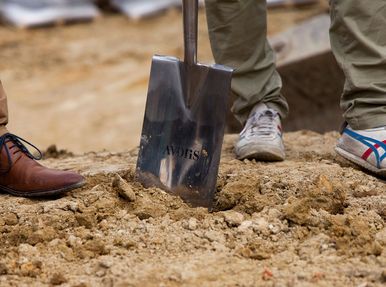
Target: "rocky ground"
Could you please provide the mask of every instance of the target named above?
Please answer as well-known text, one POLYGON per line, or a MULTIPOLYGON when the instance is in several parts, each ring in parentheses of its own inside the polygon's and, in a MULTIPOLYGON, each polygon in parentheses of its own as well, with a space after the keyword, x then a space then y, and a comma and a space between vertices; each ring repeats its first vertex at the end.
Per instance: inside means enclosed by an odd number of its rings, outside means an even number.
MULTIPOLYGON (((336 156, 333 149, 338 133, 319 134, 302 131, 285 135, 288 160, 281 163, 261 163, 235 160, 233 153, 234 135, 226 136, 218 180, 217 191, 213 213, 201 208, 191 208, 179 199, 155 188, 145 189, 135 180, 134 172, 147 88, 150 59, 154 53, 182 56, 181 17, 179 11, 172 11, 162 16, 138 22, 130 22, 120 15, 110 14, 93 23, 28 30, 18 30, 4 26, 0 27, 0 65, 1 77, 8 93, 11 116, 9 129, 45 149, 53 143, 74 153, 49 148, 43 163, 52 167, 80 171, 87 179, 87 186, 51 201, 45 199, 31 200, 0 194, 0 286, 157 286, 350 286, 361 287, 384 286, 386 281, 386 184, 336 156)), ((271 35, 324 10, 322 6, 272 10, 269 15, 271 35)), ((203 63, 212 61, 205 23, 205 15, 200 12, 200 58, 203 63)))
POLYGON ((123 153, 89 153, 77 156, 51 151, 44 163, 57 168, 78 170, 87 177, 87 186, 54 201, 25 199, 1 195, 0 207, 2 214, 0 221, 0 286, 9 286, 215 286, 384 286, 386 279, 386 183, 367 174, 337 156, 332 149, 338 135, 334 132, 323 135, 309 132, 295 132, 286 135, 288 160, 281 163, 267 163, 234 160, 232 145, 236 136, 227 136, 221 163, 214 211, 210 213, 204 208, 191 208, 179 199, 155 188, 145 189, 135 181, 134 174, 137 150, 123 153))

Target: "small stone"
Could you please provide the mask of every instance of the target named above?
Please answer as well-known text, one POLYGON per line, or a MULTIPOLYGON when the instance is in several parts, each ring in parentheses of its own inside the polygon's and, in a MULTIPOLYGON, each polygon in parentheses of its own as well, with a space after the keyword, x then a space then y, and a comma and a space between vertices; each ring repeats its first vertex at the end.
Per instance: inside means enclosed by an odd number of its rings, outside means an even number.
POLYGON ((329 244, 323 244, 320 246, 320 250, 323 251, 330 249, 329 248, 329 244))
POLYGON ((262 233, 266 235, 267 231, 269 227, 268 228, 269 224, 268 221, 264 218, 259 218, 254 221, 253 228, 255 232, 262 233))
MULTIPOLYGON (((381 276, 380 280, 382 283, 386 283, 386 270, 385 268, 381 274, 381 276)), ((1 266, 0 269, 1 271, 1 266)))
POLYGON ((49 226, 46 227, 38 230, 32 233, 27 240, 27 243, 31 245, 35 245, 39 243, 45 242, 49 242, 57 237, 57 231, 53 228, 49 226))
POLYGON ((114 179, 112 183, 112 187, 116 189, 119 195, 130 202, 132 202, 136 201, 136 196, 131 186, 117 174, 116 173, 114 179))
POLYGON ((271 232, 273 234, 278 234, 281 230, 279 226, 277 225, 270 224, 269 223, 268 228, 271 232))
POLYGON ((114 287, 114 279, 109 277, 106 277, 102 279, 102 286, 109 287, 114 287))
POLYGON ((62 273, 54 273, 52 277, 51 278, 50 283, 53 285, 60 285, 67 282, 67 280, 62 273))
POLYGON ((384 229, 377 233, 375 237, 376 241, 378 241, 381 245, 386 246, 386 228, 384 228, 384 229))
POLYGON ((104 269, 100 269, 102 270, 99 270, 94 274, 98 277, 104 277, 106 274, 106 270, 104 269))
POLYGON ((79 225, 86 227, 87 229, 91 229, 94 225, 94 218, 89 214, 76 214, 75 217, 79 225))
POLYGON ((111 225, 108 221, 109 220, 104 219, 98 224, 99 226, 99 230, 104 231, 108 231, 110 229, 111 225))
POLYGON ((67 240, 67 244, 71 247, 80 246, 82 244, 82 240, 80 238, 73 235, 70 235, 67 240))
POLYGON ((194 218, 190 218, 188 222, 187 229, 193 231, 197 229, 197 220, 194 218))
POLYGON ((311 282, 314 283, 316 283, 325 278, 326 275, 322 272, 315 272, 312 276, 311 282))
POLYGON ((275 235, 273 235, 270 237, 272 242, 278 242, 279 240, 277 236, 275 235))
POLYGON ((272 209, 269 209, 268 214, 269 218, 272 219, 276 219, 281 217, 282 213, 278 210, 274 208, 270 208, 272 209))
POLYGON ((43 213, 49 213, 52 208, 49 206, 44 206, 43 209, 43 213))
POLYGON ((142 220, 146 220, 147 219, 152 218, 152 214, 146 211, 142 210, 139 211, 134 212, 134 213, 138 218, 138 219, 142 220))
POLYGON ((2 214, 2 219, 3 219, 6 225, 12 225, 10 226, 17 225, 18 223, 18 218, 16 214, 11 212, 12 213, 7 213, 3 215, 2 214))
POLYGON ((62 241, 60 239, 56 238, 52 240, 48 243, 49 248, 50 247, 56 247, 62 243, 62 241))
POLYGON ((30 257, 31 256, 37 256, 38 254, 39 253, 37 248, 28 244, 20 244, 18 248, 18 252, 20 256, 30 257))
POLYGON ((4 263, 0 262, 0 275, 6 275, 8 273, 8 269, 6 265, 4 263))
POLYGON ((42 261, 38 260, 33 260, 33 262, 32 262, 35 267, 39 269, 41 269, 43 265, 42 261))
POLYGON ((254 222, 247 220, 249 221, 243 221, 239 227, 238 226, 238 230, 243 231, 245 231, 251 228, 253 223, 254 222))
POLYGON ((127 249, 133 249, 137 247, 137 243, 136 242, 131 240, 127 240, 127 242, 126 240, 122 246, 126 248, 127 249))
POLYGON ((307 279, 307 274, 303 272, 298 272, 297 275, 298 280, 301 280, 302 281, 307 279))
POLYGON ((20 272, 22 276, 32 277, 34 278, 38 276, 41 272, 42 263, 39 261, 29 262, 29 261, 20 265, 20 272))
POLYGON ((241 213, 234 211, 228 211, 223 213, 224 219, 228 226, 231 227, 235 227, 240 226, 244 219, 243 213, 242 215, 241 213))
POLYGON ((112 267, 114 263, 113 258, 112 258, 108 256, 102 256, 99 262, 99 266, 103 268, 106 268, 107 269, 112 267))
POLYGON ((76 212, 79 210, 79 207, 77 202, 73 202, 69 203, 68 207, 71 211, 76 212))
POLYGON ((206 232, 205 231, 204 237, 207 239, 211 242, 220 241, 221 238, 219 237, 221 236, 218 232, 211 230, 206 232))
POLYGON ((266 267, 262 273, 262 279, 265 281, 270 280, 273 276, 273 274, 271 270, 267 268, 266 267))
POLYGON ((85 249, 93 252, 99 255, 106 254, 107 252, 105 244, 102 240, 98 239, 94 239, 89 241, 84 244, 85 249))
POLYGON ((117 246, 123 247, 127 249, 133 249, 137 247, 137 243, 134 241, 127 238, 123 236, 119 236, 119 237, 114 238, 114 245, 117 246))
POLYGON ((270 254, 262 250, 256 249, 252 247, 248 247, 238 250, 238 252, 239 254, 244 257, 256 260, 263 260, 268 259, 272 256, 270 254))

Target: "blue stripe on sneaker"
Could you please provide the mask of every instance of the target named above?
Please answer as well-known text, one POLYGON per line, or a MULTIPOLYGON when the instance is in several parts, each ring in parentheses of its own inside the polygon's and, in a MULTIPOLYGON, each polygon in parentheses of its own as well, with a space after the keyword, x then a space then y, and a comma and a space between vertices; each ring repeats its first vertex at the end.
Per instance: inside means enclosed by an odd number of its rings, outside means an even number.
POLYGON ((364 136, 357 133, 351 130, 346 128, 343 132, 362 143, 370 148, 371 148, 375 155, 377 162, 377 168, 381 168, 381 163, 386 157, 386 144, 382 142, 375 139, 364 136), (381 158, 377 148, 372 144, 370 143, 378 144, 385 152, 383 156, 381 158))

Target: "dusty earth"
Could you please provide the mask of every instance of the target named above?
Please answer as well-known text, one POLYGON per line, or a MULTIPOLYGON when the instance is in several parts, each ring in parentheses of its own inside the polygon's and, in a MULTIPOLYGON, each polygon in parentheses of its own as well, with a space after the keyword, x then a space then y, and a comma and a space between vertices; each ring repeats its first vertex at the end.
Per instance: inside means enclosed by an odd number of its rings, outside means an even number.
POLYGON ((286 134, 288 160, 281 163, 257 163, 253 161, 238 161, 234 159, 232 145, 236 136, 226 136, 221 165, 214 211, 210 213, 203 208, 191 208, 179 199, 155 188, 145 189, 133 179, 137 150, 121 153, 89 153, 79 156, 51 152, 49 156, 60 156, 56 159, 49 158, 43 163, 57 168, 78 170, 87 177, 87 186, 54 201, 21 199, 3 195, 0 204, 2 215, 0 219, 0 286, 214 286, 383 286, 386 282, 386 183, 363 172, 335 155, 333 146, 338 135, 334 133, 323 135, 310 132, 297 132, 286 134))
MULTIPOLYGON (((86 187, 51 201, 45 199, 31 200, 0 194, 0 286, 173 286, 383 286, 386 282, 386 183, 365 173, 335 155, 333 149, 338 133, 319 134, 302 131, 285 135, 288 160, 281 163, 261 163, 234 160, 233 146, 236 136, 226 136, 218 181, 217 193, 213 213, 201 208, 191 208, 179 199, 158 189, 144 189, 135 181, 134 170, 147 86, 150 58, 152 54, 182 55, 180 13, 172 10, 163 16, 135 23, 116 15, 108 15, 94 23, 21 31, 8 27, 0 27, 0 64, 1 76, 9 95, 11 116, 10 129, 44 148, 54 143, 79 155, 50 148, 43 163, 52 167, 80 171, 87 179, 86 187)), ((302 9, 274 10, 270 12, 270 35, 323 10, 319 5, 302 9)), ((200 59, 204 62, 212 61, 203 14, 200 14, 200 59)))

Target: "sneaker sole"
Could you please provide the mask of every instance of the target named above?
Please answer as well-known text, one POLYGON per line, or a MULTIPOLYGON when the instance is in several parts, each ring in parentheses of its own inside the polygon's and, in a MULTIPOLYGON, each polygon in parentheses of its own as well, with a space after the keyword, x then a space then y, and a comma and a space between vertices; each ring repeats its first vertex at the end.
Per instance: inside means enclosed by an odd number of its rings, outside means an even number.
POLYGON ((0 190, 9 194, 19 197, 33 198, 36 197, 48 197, 61 195, 75 189, 77 189, 85 185, 86 181, 84 180, 80 182, 69 186, 68 186, 58 189, 45 191, 31 192, 23 192, 15 190, 2 186, 0 186, 0 190))
POLYGON ((276 151, 271 148, 272 149, 265 149, 261 147, 255 147, 253 152, 240 152, 236 153, 237 155, 237 159, 241 160, 248 159, 254 159, 260 161, 265 161, 269 162, 282 161, 285 159, 285 154, 279 150, 276 151))
POLYGON ((354 155, 350 153, 339 147, 335 147, 335 150, 339 155, 348 160, 371 172, 381 177, 386 178, 386 169, 379 169, 375 167, 366 161, 361 158, 354 155))

